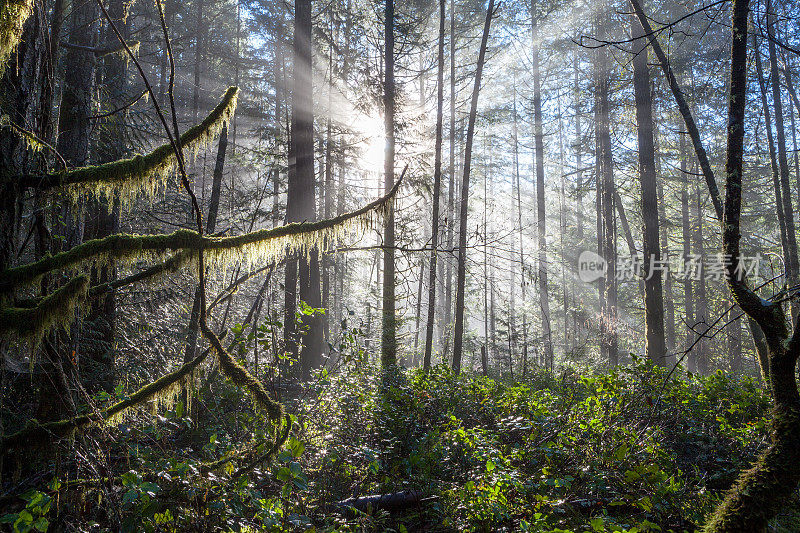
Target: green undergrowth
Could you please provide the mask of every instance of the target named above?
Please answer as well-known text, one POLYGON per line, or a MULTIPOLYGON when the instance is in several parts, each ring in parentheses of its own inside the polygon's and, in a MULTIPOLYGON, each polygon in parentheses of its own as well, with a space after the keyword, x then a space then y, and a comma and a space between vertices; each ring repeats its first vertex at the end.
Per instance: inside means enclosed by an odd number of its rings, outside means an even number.
MULTIPOLYGON (((362 348, 355 347, 335 376, 323 371, 303 394, 281 395, 286 412, 293 413, 294 430, 272 464, 258 464, 242 476, 232 476, 243 464, 237 454, 250 443, 269 442, 270 425, 241 392, 228 383, 201 386, 190 417, 181 403, 155 419, 145 416, 94 432, 66 446, 102 448, 109 474, 92 476, 51 464, 51 476, 5 499, 7 528, 32 532, 43 526, 105 531, 559 531, 586 532, 697 531, 725 491, 765 445, 769 403, 757 382, 717 374, 706 377, 686 376, 666 378, 664 371, 642 365, 583 376, 569 370, 558 373, 538 372, 518 381, 452 373, 446 368, 381 371, 369 364, 362 348), (336 503, 351 497, 413 490, 427 499, 398 512, 346 510, 336 503)), ((775 520, 774 531, 797 531, 798 517, 788 509, 775 520)))

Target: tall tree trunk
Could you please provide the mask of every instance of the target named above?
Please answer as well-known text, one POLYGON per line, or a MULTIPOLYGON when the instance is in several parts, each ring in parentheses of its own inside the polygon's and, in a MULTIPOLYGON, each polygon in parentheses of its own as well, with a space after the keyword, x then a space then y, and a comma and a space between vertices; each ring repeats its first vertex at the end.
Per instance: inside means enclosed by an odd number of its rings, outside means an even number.
MULTIPOLYGON (((96 65, 94 55, 77 49, 68 49, 65 58, 66 67, 59 110, 57 149, 69 166, 73 168, 89 164, 90 117, 93 111, 93 97, 96 65)), ((69 334, 57 334, 45 353, 47 357, 45 380, 65 382, 70 389, 76 386, 78 366, 80 362, 79 329, 72 325, 69 334)), ((97 4, 88 3, 72 8, 68 41, 79 46, 95 47, 98 39, 96 22, 99 12, 97 4)), ((60 218, 56 233, 61 236, 61 250, 67 250, 81 243, 84 236, 83 202, 77 202, 75 206, 66 203, 60 209, 60 218)), ((57 400, 63 404, 53 409, 53 390, 44 385, 40 390, 39 417, 57 416, 62 417, 67 414, 60 409, 71 405, 75 400, 57 400)), ((65 392, 56 387, 59 393, 65 392)))
POLYGON ((491 136, 489 136, 489 144, 488 151, 489 163, 484 173, 483 194, 484 198, 483 215, 483 279, 484 285, 483 289, 484 329, 484 342, 482 348, 482 360, 484 375, 488 375, 489 353, 489 298, 488 294, 489 288, 488 234, 489 233, 488 220, 488 183, 492 170, 492 147, 491 136))
POLYGON ((195 48, 194 53, 192 99, 193 124, 197 124, 198 120, 199 106, 199 95, 201 84, 201 67, 204 55, 203 51, 207 28, 204 24, 204 0, 198 0, 195 15, 195 48))
POLYGON ((779 302, 766 302, 747 286, 746 280, 738 279, 736 269, 740 255, 740 224, 747 82, 747 21, 749 0, 734 0, 732 7, 732 34, 731 71, 726 168, 726 193, 723 226, 723 252, 733 259, 727 268, 726 277, 733 296, 739 306, 759 324, 764 333, 769 352, 769 383, 774 405, 771 423, 770 444, 752 467, 742 473, 706 525, 706 531, 710 533, 737 531, 766 531, 768 522, 795 492, 800 478, 800 450, 797 446, 800 436, 800 397, 797 386, 796 365, 800 350, 800 339, 796 330, 790 334, 790 324, 779 302))
POLYGON ((476 70, 467 129, 460 202, 460 225, 456 301, 452 367, 455 373, 460 372, 462 358, 465 308, 466 270, 466 244, 469 188, 472 148, 477 112, 478 101, 491 21, 494 14, 494 0, 489 0, 484 26, 476 70))
POLYGON ((584 191, 582 163, 583 148, 582 145, 582 133, 581 120, 582 116, 581 101, 582 97, 580 85, 579 62, 579 57, 577 49, 574 55, 574 96, 573 96, 575 112, 575 143, 574 147, 576 164, 576 192, 577 214, 577 237, 579 241, 583 241, 584 235, 584 220, 583 201, 584 191))
MULTIPOLYGON (((559 248, 563 256, 565 248, 565 239, 567 228, 566 199, 565 166, 564 139, 564 131, 561 98, 558 97, 559 157, 559 248)), ((563 337, 562 354, 567 354, 569 347, 569 323, 568 319, 569 301, 569 284, 567 283, 566 262, 562 260, 560 281, 562 296, 563 324, 563 337)), ((554 361, 551 361, 551 370, 553 369, 554 361)))
POLYGON ((410 367, 417 366, 420 332, 420 326, 425 273, 426 273, 426 263, 423 256, 419 266, 420 272, 418 280, 418 286, 415 304, 416 309, 415 311, 414 346, 413 350, 408 359, 408 366, 410 367))
MULTIPOLYGON (((601 353, 611 366, 618 364, 617 310, 616 261, 617 252, 616 243, 616 227, 614 213, 614 175, 610 128, 610 103, 609 98, 610 74, 606 49, 600 49, 598 53, 595 84, 596 84, 597 128, 599 169, 598 176, 599 222, 600 226, 598 234, 601 240, 601 254, 605 259, 607 267, 605 279, 601 286, 602 291, 601 306, 601 353)), ((598 29, 599 38, 604 40, 606 31, 604 25, 605 21, 600 21, 598 29)))
POLYGON ((644 30, 634 15, 632 19, 632 35, 634 39, 634 88, 636 107, 638 142, 639 173, 641 190, 641 210, 643 222, 643 269, 645 293, 646 355, 654 364, 665 365, 666 347, 664 325, 664 311, 662 285, 661 254, 659 238, 659 217, 655 161, 654 129, 650 77, 648 62, 647 44, 644 39, 644 30))
MULTIPOLYGON (((295 5, 295 26, 293 47, 294 63, 289 152, 289 172, 286 213, 286 222, 316 221, 315 205, 316 201, 314 166, 312 47, 312 25, 311 0, 296 0, 295 5)), ((319 315, 303 315, 302 322, 305 333, 301 354, 294 313, 297 302, 295 294, 299 293, 299 299, 315 309, 321 305, 318 251, 316 247, 308 253, 287 261, 285 313, 286 321, 284 325, 286 351, 300 360, 300 379, 308 380, 312 370, 322 363, 322 325, 319 315)))
MULTIPOLYGON (((324 158, 324 183, 323 216, 326 220, 333 216, 334 198, 333 155, 332 119, 333 65, 333 50, 329 50, 329 74, 327 92, 328 93, 325 147, 324 158)), ((323 326, 323 336, 326 343, 331 344, 330 318, 331 304, 331 248, 333 243, 324 243, 321 268, 322 282, 321 306, 327 310, 322 318, 323 326)))
POLYGON ((770 110, 767 95, 766 80, 762 65, 761 56, 755 34, 752 36, 755 59, 756 69, 758 78, 768 144, 773 186, 776 200, 775 207, 779 225, 781 242, 787 274, 787 279, 790 272, 791 261, 789 247, 786 214, 784 204, 783 191, 778 163, 770 110))
POLYGON ((429 268, 428 305, 426 323, 426 333, 423 366, 426 370, 430 368, 431 364, 436 303, 436 280, 439 238, 439 211, 441 191, 443 128, 443 87, 444 55, 445 19, 445 0, 439 0, 439 29, 437 59, 437 118, 435 136, 435 148, 434 181, 432 196, 431 248, 429 268))
POLYGON ((515 186, 517 214, 517 225, 519 244, 519 256, 521 276, 521 287, 522 343, 522 376, 526 376, 528 365, 526 291, 525 259, 524 250, 522 217, 521 198, 521 175, 519 165, 519 149, 518 116, 516 102, 516 70, 514 73, 513 96, 513 131, 512 131, 514 150, 514 170, 513 175, 515 182, 515 186))
MULTIPOLYGON (((665 318, 665 334, 667 353, 665 361, 667 365, 674 363, 674 354, 676 346, 676 331, 675 308, 673 289, 673 278, 667 270, 664 276, 664 296, 665 318)), ((659 218, 661 222, 660 233, 662 254, 665 260, 670 261, 669 235, 668 228, 663 180, 658 180, 658 186, 659 208, 659 218)))
MULTIPOLYGON (((679 133, 680 170, 681 174, 681 208, 683 255, 684 266, 688 265, 692 260, 691 229, 688 182, 689 184, 689 175, 687 163, 688 154, 686 148, 684 133, 679 133)), ((685 323, 693 327, 695 320, 693 287, 691 277, 684 272, 683 283, 685 323)), ((696 352, 689 352, 687 356, 687 369, 691 372, 696 372, 696 352)), ((688 329, 686 333, 685 348, 689 349, 694 341, 694 333, 692 329, 688 329)))
MULTIPOLYGON (((794 217, 794 211, 789 182, 790 178, 784 126, 784 116, 776 47, 775 43, 776 33, 775 29, 776 19, 776 13, 771 9, 772 1, 767 0, 766 6, 767 16, 768 47, 770 62, 772 93, 775 116, 776 137, 781 189, 782 205, 786 227, 787 253, 788 262, 786 266, 787 270, 788 286, 797 286, 800 275, 800 266, 798 262, 798 251, 794 217)), ((796 318, 800 305, 795 298, 791 302, 792 318, 796 318)))
MULTIPOLYGON (((91 338, 83 350, 85 364, 81 368, 84 387, 91 393, 101 390, 112 393, 115 382, 115 373, 116 294, 113 289, 92 303, 86 322, 92 331, 87 335, 91 338)), ((89 238, 102 238, 119 231, 119 211, 118 202, 99 198, 88 201, 86 225, 89 238)), ((103 128, 104 137, 98 159, 103 162, 116 161, 128 156, 126 128, 127 110, 123 109, 107 118, 103 128)), ((104 69, 103 76, 111 107, 122 105, 125 98, 127 86, 127 58, 116 53, 104 57, 104 69)), ((123 38, 128 38, 128 5, 121 0, 114 0, 108 5, 109 14, 123 38)), ((105 283, 116 278, 116 269, 112 261, 110 264, 92 268, 92 284, 105 283)), ((104 38, 104 42, 113 42, 118 38, 108 26, 104 38)))
MULTIPOLYGON (((455 117, 456 101, 455 55, 456 45, 455 18, 455 0, 451 0, 450 21, 450 55, 449 59, 450 73, 449 82, 450 86, 449 115, 449 169, 448 200, 446 222, 446 237, 448 253, 452 253, 454 242, 456 171, 456 121, 455 117)), ((447 357, 447 347, 450 336, 450 329, 452 314, 452 261, 448 254, 444 267, 444 296, 440 330, 441 334, 440 344, 443 358, 447 357)))
MULTIPOLYGON (((534 117, 535 162, 537 207, 538 261, 538 276, 540 307, 542 324, 543 352, 544 365, 552 367, 554 356, 550 316, 547 262, 546 216, 544 162, 544 141, 542 109, 540 53, 537 41, 534 8, 536 1, 532 0, 531 9, 533 23, 532 32, 532 41, 534 45, 532 52, 533 101, 534 117)), ((525 319, 523 314, 523 329, 525 329, 525 319)), ((525 283, 523 271, 523 288, 525 283)))
MULTIPOLYGON (((396 309, 395 286, 395 225, 394 207, 391 203, 386 217, 384 226, 383 253, 384 268, 383 273, 382 315, 381 362, 384 367, 396 364, 396 309)), ((395 97, 394 22, 394 0, 385 0, 384 27, 385 50, 384 91, 384 113, 386 146, 384 168, 384 189, 387 194, 394 184, 395 148, 395 97)))
MULTIPOLYGON (((696 307, 696 322, 697 333, 703 336, 710 323, 709 319, 706 286, 706 272, 701 270, 697 280, 696 307)), ((699 186, 695 184, 696 216, 696 222, 694 234, 694 245, 695 253, 705 257, 703 202, 699 186)), ((708 344, 705 338, 700 338, 694 348, 697 372, 704 376, 709 373, 709 357, 708 344)))

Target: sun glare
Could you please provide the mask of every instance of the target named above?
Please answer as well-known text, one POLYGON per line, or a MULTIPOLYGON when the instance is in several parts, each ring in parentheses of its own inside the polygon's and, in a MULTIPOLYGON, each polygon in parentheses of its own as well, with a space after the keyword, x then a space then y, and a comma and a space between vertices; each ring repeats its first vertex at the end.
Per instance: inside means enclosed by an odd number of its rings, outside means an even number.
POLYGON ((384 125, 382 120, 378 117, 365 117, 360 127, 363 136, 360 145, 360 164, 363 169, 372 172, 381 172, 384 166, 385 150, 385 144, 384 125))

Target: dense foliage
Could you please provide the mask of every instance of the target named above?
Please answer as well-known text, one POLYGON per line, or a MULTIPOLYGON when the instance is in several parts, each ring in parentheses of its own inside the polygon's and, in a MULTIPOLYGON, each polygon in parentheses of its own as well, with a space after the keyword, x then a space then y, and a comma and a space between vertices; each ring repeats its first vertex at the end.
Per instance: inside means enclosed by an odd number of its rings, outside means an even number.
MULTIPOLYGON (((335 377, 321 373, 306 396, 284 398, 294 415, 295 429, 274 464, 238 475, 240 456, 209 469, 211 462, 242 450, 242 444, 264 438, 264 423, 240 391, 226 384, 202 389, 189 418, 182 403, 155 419, 132 420, 80 436, 75 443, 78 461, 65 462, 56 454, 38 475, 21 480, 16 494, 3 497, 7 513, 1 520, 16 531, 87 530, 98 523, 125 531, 310 531, 501 531, 695 531, 737 475, 764 445, 768 401, 758 384, 749 378, 737 380, 719 373, 709 376, 674 376, 645 364, 593 374, 539 372, 521 381, 464 374, 456 375, 442 365, 427 373, 417 370, 381 371, 365 362, 363 349, 352 345, 348 362, 335 377), (400 513, 354 511, 336 503, 355 495, 398 492, 411 489, 419 491, 423 500, 400 513)), ((788 509, 775 522, 779 530, 796 530, 800 516, 788 509)), ((100 395, 98 404, 112 400, 100 395)))

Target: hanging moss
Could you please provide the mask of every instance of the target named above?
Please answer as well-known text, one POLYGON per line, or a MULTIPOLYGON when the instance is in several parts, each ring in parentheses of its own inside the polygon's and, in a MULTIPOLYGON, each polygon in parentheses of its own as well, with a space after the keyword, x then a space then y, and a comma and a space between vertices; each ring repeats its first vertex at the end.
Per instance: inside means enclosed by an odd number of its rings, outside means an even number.
MULTIPOLYGON (((110 200, 116 197, 116 193, 124 204, 131 205, 141 196, 152 197, 158 189, 164 185, 177 164, 175 152, 170 144, 164 144, 146 155, 137 155, 131 158, 94 166, 88 166, 66 171, 55 172, 38 177, 27 177, 21 181, 23 185, 41 190, 61 188, 75 198, 88 193, 97 196, 104 196, 110 200)), ((236 108, 238 92, 238 87, 230 87, 214 110, 199 124, 187 130, 180 138, 181 147, 196 153, 201 147, 211 141, 231 118, 236 108)))
POLYGON ((20 338, 34 338, 37 342, 46 331, 55 327, 67 325, 74 317, 76 309, 86 297, 90 279, 86 276, 79 276, 40 301, 37 306, 32 308, 12 307, 0 307, 0 335, 13 334, 20 338))
POLYGON ((261 382, 251 375, 245 368, 235 361, 228 351, 222 345, 219 339, 214 332, 210 330, 205 322, 201 320, 200 324, 203 334, 208 340, 217 355, 221 370, 225 376, 238 386, 247 389, 252 396, 257 407, 263 410, 271 421, 276 422, 283 414, 283 406, 271 397, 261 382))
POLYGON ((31 12, 33 5, 33 0, 0 0, 0 76, 3 73, 7 62, 14 51, 21 38, 24 24, 31 12))
POLYGON ((358 210, 325 220, 305 223, 294 223, 271 229, 260 230, 242 235, 229 237, 202 237, 195 231, 181 229, 170 234, 156 235, 139 235, 119 234, 87 241, 67 251, 44 258, 36 262, 12 268, 0 273, 0 294, 34 283, 47 273, 75 267, 89 260, 99 261, 141 259, 178 250, 206 250, 210 259, 218 264, 225 264, 235 261, 268 262, 282 257, 287 253, 302 251, 308 252, 316 246, 321 246, 355 225, 359 225, 363 228, 373 227, 375 223, 374 216, 383 214, 387 210, 400 182, 399 180, 387 195, 358 210))
POLYGON ((69 436, 75 431, 95 423, 103 422, 112 423, 118 420, 121 415, 129 409, 149 401, 154 401, 158 404, 164 403, 176 397, 180 392, 183 385, 193 372, 207 357, 210 351, 206 350, 192 360, 186 363, 176 370, 141 388, 127 398, 110 406, 99 413, 87 414, 68 419, 44 423, 40 423, 34 419, 29 422, 24 429, 3 438, 0 442, 0 450, 3 454, 9 449, 21 446, 28 446, 32 442, 40 441, 69 436))
POLYGON ((16 288, 33 283, 49 272, 75 267, 89 260, 103 261, 133 259, 146 259, 148 254, 159 255, 172 250, 197 249, 200 245, 201 239, 197 233, 189 230, 178 230, 170 234, 162 235, 141 235, 119 234, 87 241, 67 251, 46 257, 36 262, 12 268, 0 273, 0 293, 8 292, 16 288))

